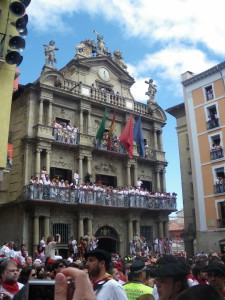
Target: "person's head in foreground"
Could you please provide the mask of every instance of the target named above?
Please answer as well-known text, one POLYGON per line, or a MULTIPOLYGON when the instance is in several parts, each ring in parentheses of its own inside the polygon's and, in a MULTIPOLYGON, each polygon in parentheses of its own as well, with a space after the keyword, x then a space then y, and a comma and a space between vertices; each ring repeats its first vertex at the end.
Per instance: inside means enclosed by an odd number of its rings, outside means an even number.
POLYGON ((200 284, 189 288, 184 291, 178 296, 176 300, 224 300, 224 298, 213 286, 206 284, 200 284))
POLYGON ((110 254, 106 251, 101 249, 94 249, 96 250, 89 251, 85 254, 85 258, 87 261, 86 265, 88 269, 88 271, 90 278, 99 278, 103 276, 109 269, 110 264, 111 262, 111 258, 110 254))
POLYGON ((219 262, 214 262, 212 263, 211 263, 207 266, 204 268, 204 272, 208 273, 207 274, 208 283, 214 287, 216 289, 224 296, 225 296, 225 266, 223 263, 219 262))
POLYGON ((155 280, 159 297, 159 300, 175 300, 178 295, 184 290, 188 288, 187 278, 188 272, 186 268, 182 265, 176 262, 177 263, 170 263, 163 265, 162 265, 154 270, 152 270, 152 276, 155 277, 155 280))

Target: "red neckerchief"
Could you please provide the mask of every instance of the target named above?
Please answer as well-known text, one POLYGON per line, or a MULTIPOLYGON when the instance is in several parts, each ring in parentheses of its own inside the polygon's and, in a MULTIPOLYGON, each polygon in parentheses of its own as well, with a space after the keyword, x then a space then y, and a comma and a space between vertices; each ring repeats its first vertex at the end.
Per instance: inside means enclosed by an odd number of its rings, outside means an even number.
POLYGON ((119 276, 119 280, 120 280, 124 282, 126 282, 126 277, 119 276))
POLYGON ((224 291, 223 289, 222 294, 225 298, 225 290, 224 291))
POLYGON ((16 282, 13 284, 9 284, 3 281, 2 280, 1 284, 4 289, 10 293, 14 295, 19 291, 19 286, 17 282, 16 282))
POLYGON ((208 283, 206 279, 197 279, 197 282, 200 284, 207 284, 208 283))
POLYGON ((103 277, 97 280, 94 280, 94 277, 91 281, 91 282, 93 286, 94 289, 96 285, 98 285, 99 282, 104 282, 110 280, 108 279, 112 279, 112 276, 110 274, 106 273, 105 273, 103 277))

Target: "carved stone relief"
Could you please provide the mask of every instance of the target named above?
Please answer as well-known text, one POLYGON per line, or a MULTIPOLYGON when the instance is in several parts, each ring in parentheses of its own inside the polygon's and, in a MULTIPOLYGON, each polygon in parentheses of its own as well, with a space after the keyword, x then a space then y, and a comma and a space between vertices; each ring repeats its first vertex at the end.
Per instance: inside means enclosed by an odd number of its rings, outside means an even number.
POLYGON ((121 222, 109 220, 108 215, 106 218, 105 216, 105 220, 103 219, 101 223, 99 221, 97 222, 93 222, 93 234, 95 234, 99 228, 107 226, 112 227, 117 233, 121 241, 121 238, 122 234, 120 234, 124 231, 122 230, 123 228, 123 224, 121 222))
POLYGON ((96 167, 94 167, 96 171, 100 172, 109 173, 109 172, 112 173, 116 173, 118 169, 115 167, 116 166, 110 163, 105 163, 101 162, 97 165, 94 166, 96 167))
POLYGON ((53 107, 53 119, 54 121, 57 117, 60 118, 69 120, 72 124, 75 122, 74 117, 74 111, 72 114, 71 110, 69 110, 65 108, 54 106, 53 107))

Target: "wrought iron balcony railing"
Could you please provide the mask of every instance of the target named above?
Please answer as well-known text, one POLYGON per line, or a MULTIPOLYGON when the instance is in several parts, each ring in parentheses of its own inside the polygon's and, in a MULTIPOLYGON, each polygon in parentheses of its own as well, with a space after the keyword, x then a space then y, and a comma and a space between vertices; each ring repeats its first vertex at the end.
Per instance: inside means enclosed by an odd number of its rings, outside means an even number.
POLYGON ((214 118, 216 119, 212 119, 208 121, 207 121, 206 125, 207 123, 207 130, 208 130, 219 127, 220 126, 219 119, 220 118, 214 118))
MULTIPOLYGON (((116 138, 114 139, 115 138, 110 139, 104 138, 100 140, 94 138, 94 142, 93 143, 95 147, 96 148, 102 150, 114 152, 120 154, 127 154, 127 152, 122 143, 116 138)), ((156 158, 156 151, 151 149, 146 149, 144 158, 140 156, 141 158, 155 160, 156 158)))
POLYGON ((225 183, 217 183, 219 184, 215 184, 214 187, 214 193, 217 194, 225 193, 225 183))
POLYGON ((23 200, 30 200, 34 201, 37 200, 57 202, 61 203, 78 205, 98 205, 107 207, 124 207, 141 208, 157 210, 162 210, 160 209, 175 211, 176 209, 176 197, 159 197, 128 194, 124 192, 117 192, 119 193, 100 191, 96 191, 84 189, 70 188, 66 188, 38 185, 28 185, 23 188, 23 200))
POLYGON ((214 149, 210 151, 211 159, 212 160, 214 160, 219 159, 224 157, 223 148, 217 148, 219 149, 214 149))

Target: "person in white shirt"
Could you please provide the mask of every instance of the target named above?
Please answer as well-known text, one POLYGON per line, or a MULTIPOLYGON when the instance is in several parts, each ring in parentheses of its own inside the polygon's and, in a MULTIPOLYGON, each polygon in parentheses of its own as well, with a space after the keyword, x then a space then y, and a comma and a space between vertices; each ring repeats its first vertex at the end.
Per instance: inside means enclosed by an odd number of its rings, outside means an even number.
POLYGON ((77 186, 79 182, 79 174, 77 169, 75 173, 74 172, 74 177, 75 185, 77 186))
POLYGON ((16 262, 10 259, 3 259, 5 260, 1 263, 0 274, 1 279, 0 288, 0 294, 6 295, 9 296, 3 299, 13 299, 13 298, 17 293, 24 285, 23 284, 18 282, 19 274, 18 268, 16 262))
POLYGON ((42 237, 40 241, 40 245, 41 245, 44 250, 46 246, 45 237, 42 237))
POLYGON ((140 188, 141 188, 141 187, 143 183, 140 178, 139 176, 137 183, 137 187, 140 188))
POLYGON ((97 300, 128 300, 125 291, 120 283, 113 279, 111 277, 107 272, 108 272, 111 261, 110 253, 104 250, 100 249, 96 249, 92 251, 88 251, 85 255, 85 259, 87 260, 87 266, 89 275, 91 279, 91 282, 93 286, 97 300))

